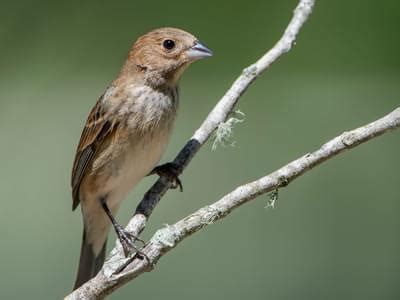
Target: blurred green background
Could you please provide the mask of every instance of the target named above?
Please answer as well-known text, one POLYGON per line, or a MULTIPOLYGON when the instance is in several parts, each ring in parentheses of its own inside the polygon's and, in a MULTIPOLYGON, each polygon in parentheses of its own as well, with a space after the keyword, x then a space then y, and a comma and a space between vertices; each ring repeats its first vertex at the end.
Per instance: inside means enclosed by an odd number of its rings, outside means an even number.
MULTIPOLYGON (((175 132, 163 161, 171 160, 243 68, 253 62, 277 41, 291 17, 296 0, 252 1, 89 1, 2 1, 0 15, 0 221, 1 250, 0 299, 60 299, 70 291, 76 271, 82 229, 80 212, 71 212, 70 172, 75 149, 88 111, 119 70, 131 44, 138 36, 155 27, 174 26, 191 31, 215 51, 215 57, 194 64, 186 73, 181 83, 181 106, 175 132)), ((400 200, 400 132, 394 132, 363 145, 316 168, 282 190, 275 209, 265 209, 267 197, 263 196, 185 241, 160 261, 153 273, 148 273, 114 293, 109 299, 318 299, 400 299, 400 293, 400 200)), ((174 222, 198 208, 214 201, 239 184, 255 179, 316 148, 334 136, 383 116, 400 104, 400 2, 395 0, 377 1, 326 1, 317 1, 314 12, 299 36, 295 47, 258 80, 241 99, 238 108, 246 114, 246 121, 235 127, 236 147, 222 147, 212 152, 210 142, 202 149, 182 176, 185 192, 170 191, 158 206, 143 235, 146 240, 163 224, 174 222)), ((146 180, 128 197, 117 218, 125 225, 139 200, 155 177, 146 180)), ((110 234, 109 249, 116 235, 110 234)))

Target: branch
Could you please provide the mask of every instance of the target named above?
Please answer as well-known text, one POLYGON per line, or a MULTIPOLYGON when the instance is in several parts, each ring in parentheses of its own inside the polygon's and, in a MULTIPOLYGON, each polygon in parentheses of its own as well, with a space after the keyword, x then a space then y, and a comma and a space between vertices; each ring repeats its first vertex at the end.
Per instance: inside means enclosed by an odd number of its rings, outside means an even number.
MULTIPOLYGON (((383 134, 400 127, 400 106, 392 112, 378 120, 356 129, 343 133, 321 146, 318 150, 307 154, 266 176, 249 183, 240 186, 214 203, 200 209, 174 224, 158 230, 142 250, 143 254, 147 256, 148 260, 132 257, 126 260, 115 261, 114 258, 118 253, 111 254, 111 259, 107 261, 102 271, 95 278, 73 293, 65 299, 98 299, 103 297, 127 282, 152 269, 159 259, 187 237, 205 227, 225 217, 236 208, 254 199, 258 196, 288 185, 292 181, 314 167, 335 156, 383 134)), ((140 218, 145 218, 142 214, 140 218)))
MULTIPOLYGON (((184 170, 197 152, 205 143, 218 126, 224 122, 232 111, 240 97, 247 89, 254 80, 267 69, 283 54, 290 51, 298 33, 312 11, 315 0, 300 0, 292 18, 281 39, 276 43, 274 47, 263 56, 255 63, 246 68, 209 114, 201 126, 174 159, 174 163, 180 168, 180 173, 184 170)), ((131 276, 132 272, 130 271, 136 263, 135 257, 124 258, 118 242, 117 246, 112 250, 109 258, 97 276, 66 297, 66 299, 98 299, 103 297, 122 285, 127 281, 132 279, 138 275, 131 276)), ((161 177, 149 190, 139 204, 133 217, 126 228, 135 235, 139 235, 144 228, 148 218, 161 198, 172 185, 166 178, 161 177)), ((143 249, 150 259, 151 265, 146 261, 140 261, 143 265, 141 268, 142 272, 148 270, 152 264, 156 262, 160 256, 156 255, 157 259, 152 259, 153 255, 147 251, 152 242, 143 249)))

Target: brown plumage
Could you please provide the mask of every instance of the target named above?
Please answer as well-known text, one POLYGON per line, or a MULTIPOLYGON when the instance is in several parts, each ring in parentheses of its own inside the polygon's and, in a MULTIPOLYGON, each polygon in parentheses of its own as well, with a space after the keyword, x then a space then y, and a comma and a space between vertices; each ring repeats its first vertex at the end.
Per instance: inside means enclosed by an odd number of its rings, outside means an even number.
POLYGON ((78 274, 74 289, 78 287, 95 275, 104 262, 106 238, 111 223, 113 225, 126 254, 132 246, 131 238, 115 220, 113 216, 117 211, 121 202, 128 192, 145 176, 151 172, 158 162, 166 147, 174 122, 178 105, 178 81, 186 67, 193 61, 212 55, 211 51, 203 45, 192 35, 182 30, 173 28, 162 28, 150 32, 141 37, 134 43, 126 61, 117 77, 100 98, 90 112, 77 149, 71 179, 73 202, 73 210, 80 204, 83 216, 84 230, 78 274))

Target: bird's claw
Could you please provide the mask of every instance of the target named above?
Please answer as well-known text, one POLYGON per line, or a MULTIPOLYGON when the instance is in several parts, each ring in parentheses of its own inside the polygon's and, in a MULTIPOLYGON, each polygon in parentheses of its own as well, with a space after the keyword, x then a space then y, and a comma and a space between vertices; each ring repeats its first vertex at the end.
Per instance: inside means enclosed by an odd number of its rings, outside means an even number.
POLYGON ((123 250, 125 257, 128 257, 133 248, 134 249, 136 253, 142 255, 139 249, 134 242, 138 241, 144 245, 145 245, 145 242, 141 239, 129 232, 125 230, 122 226, 118 226, 116 229, 117 235, 123 249, 123 250))
POLYGON ((183 188, 181 180, 179 178, 180 173, 181 175, 181 171, 178 165, 172 162, 170 162, 159 166, 155 167, 150 174, 156 174, 160 176, 164 176, 168 178, 172 184, 171 187, 173 189, 179 188, 182 193, 183 189, 183 188))

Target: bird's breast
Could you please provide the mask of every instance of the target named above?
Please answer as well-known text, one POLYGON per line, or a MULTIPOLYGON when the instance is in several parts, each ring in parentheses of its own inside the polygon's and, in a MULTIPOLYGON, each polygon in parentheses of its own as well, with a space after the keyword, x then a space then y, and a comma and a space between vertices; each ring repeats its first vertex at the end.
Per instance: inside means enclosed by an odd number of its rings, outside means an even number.
POLYGON ((117 206, 132 188, 156 166, 165 150, 169 140, 174 123, 177 107, 177 95, 163 91, 154 90, 148 87, 143 87, 131 89, 117 112, 120 124, 116 134, 115 139, 110 148, 103 153, 110 158, 100 160, 104 162, 108 160, 105 171, 109 175, 102 189, 108 194, 108 203, 110 207, 117 206))
POLYGON ((151 132, 170 125, 170 123, 174 121, 178 105, 178 87, 166 87, 157 89, 144 85, 140 86, 128 85, 123 94, 123 99, 118 105, 114 106, 116 109, 116 113, 121 120, 124 121, 129 128, 134 131, 151 132))

